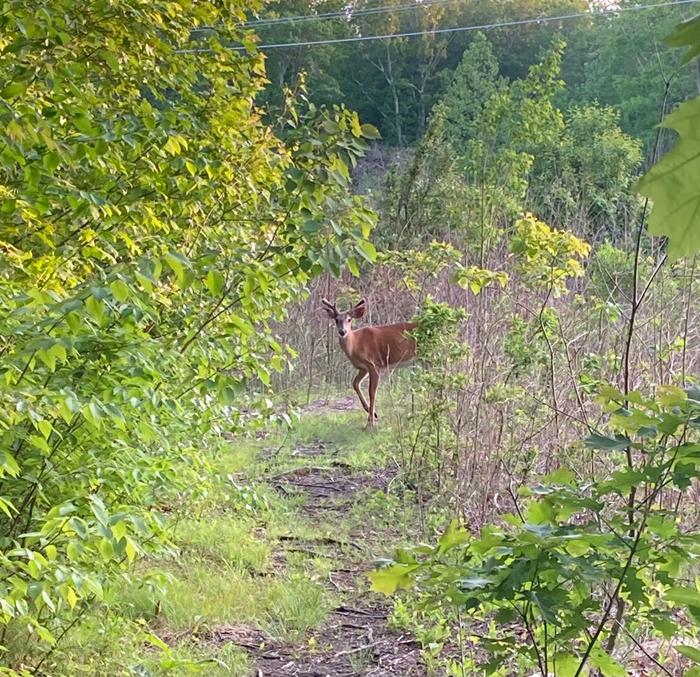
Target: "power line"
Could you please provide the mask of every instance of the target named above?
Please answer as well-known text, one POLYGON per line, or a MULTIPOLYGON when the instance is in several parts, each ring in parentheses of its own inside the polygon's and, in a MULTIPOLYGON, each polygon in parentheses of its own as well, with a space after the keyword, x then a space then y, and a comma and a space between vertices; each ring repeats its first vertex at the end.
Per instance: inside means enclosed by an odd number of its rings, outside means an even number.
MULTIPOLYGON (((535 24, 545 24, 587 17, 596 18, 627 12, 633 12, 666 7, 693 4, 700 0, 675 0, 666 2, 590 12, 582 12, 563 15, 498 22, 486 24, 442 28, 425 31, 418 31, 373 35, 282 43, 274 43, 257 45, 258 50, 263 50, 336 44, 421 36, 427 34, 431 35, 473 31, 478 30, 488 30, 535 24)), ((212 52, 211 48, 202 48, 177 49, 176 53, 197 53, 212 52)), ((239 46, 228 48, 234 51, 245 51, 246 47, 239 46)))
POLYGON ((291 24, 312 21, 330 19, 345 19, 349 21, 355 18, 378 13, 397 12, 412 10, 444 5, 462 1, 463 0, 426 0, 423 2, 414 2, 410 4, 402 5, 387 5, 379 7, 360 9, 355 9, 347 8, 343 10, 309 15, 299 15, 275 18, 253 20, 244 23, 243 27, 257 27, 291 23, 291 24))

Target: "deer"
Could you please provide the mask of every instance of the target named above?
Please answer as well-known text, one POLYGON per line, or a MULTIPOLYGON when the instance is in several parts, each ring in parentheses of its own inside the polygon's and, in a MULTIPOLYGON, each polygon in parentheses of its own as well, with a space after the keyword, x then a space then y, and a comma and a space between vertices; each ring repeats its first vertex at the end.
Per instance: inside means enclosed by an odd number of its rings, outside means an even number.
POLYGON ((361 404, 368 416, 367 428, 371 428, 378 417, 375 407, 376 393, 382 370, 405 365, 414 359, 416 354, 416 341, 405 334, 418 326, 414 321, 387 325, 373 325, 356 329, 352 329, 352 321, 360 319, 366 314, 367 302, 364 298, 346 312, 339 312, 335 304, 323 298, 322 303, 329 318, 335 322, 338 333, 340 347, 358 372, 352 382, 352 386, 359 398, 361 404), (365 398, 360 386, 369 374, 369 404, 365 398))

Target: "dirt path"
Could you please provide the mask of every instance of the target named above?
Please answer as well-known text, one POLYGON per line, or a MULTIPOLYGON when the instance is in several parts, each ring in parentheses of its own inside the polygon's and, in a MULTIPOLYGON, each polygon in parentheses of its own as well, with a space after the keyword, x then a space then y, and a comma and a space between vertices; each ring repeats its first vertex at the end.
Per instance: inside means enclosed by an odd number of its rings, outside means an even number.
MULTIPOLYGON (((294 449, 295 456, 304 458, 301 466, 267 478, 269 485, 284 496, 301 496, 299 511, 310 524, 324 525, 317 538, 280 538, 280 549, 329 559, 332 564, 326 584, 334 599, 341 601, 330 613, 324 625, 315 631, 311 643, 283 644, 258 636, 235 642, 246 647, 251 657, 255 673, 260 677, 332 676, 343 677, 355 675, 418 677, 427 674, 420 656, 420 645, 411 637, 393 630, 387 625, 392 603, 381 595, 370 592, 367 573, 372 567, 372 556, 389 552, 397 534, 377 529, 368 523, 353 525, 347 541, 327 534, 342 533, 341 523, 351 511, 359 491, 385 490, 394 474, 383 469, 363 471, 354 470, 337 457, 323 441, 294 449)), ((344 401, 330 404, 331 411, 343 410, 344 401)), ((322 414, 318 406, 311 415, 322 414)))
MULTIPOLYGON (((255 665, 258 675, 287 677, 298 676, 349 676, 353 675, 394 676, 417 676, 426 674, 420 658, 419 646, 413 639, 389 629, 386 623, 391 604, 380 596, 370 592, 366 575, 372 564, 365 559, 366 546, 379 545, 382 534, 362 529, 351 533, 352 540, 348 543, 325 536, 301 541, 292 538, 282 546, 289 550, 332 558, 334 565, 328 576, 328 584, 342 601, 332 612, 324 626, 314 633, 313 646, 273 645, 255 655, 255 665)), ((349 508, 358 489, 369 487, 383 488, 390 477, 384 474, 354 474, 346 468, 327 470, 315 467, 302 467, 273 480, 273 486, 284 493, 306 493, 307 501, 301 509, 307 517, 332 525, 335 520, 339 521, 349 508)))

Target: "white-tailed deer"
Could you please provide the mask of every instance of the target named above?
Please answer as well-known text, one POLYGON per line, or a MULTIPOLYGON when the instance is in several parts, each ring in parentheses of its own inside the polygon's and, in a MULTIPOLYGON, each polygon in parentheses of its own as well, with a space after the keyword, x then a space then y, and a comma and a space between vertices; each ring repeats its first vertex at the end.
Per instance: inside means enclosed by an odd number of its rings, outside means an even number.
POLYGON ((381 370, 407 363, 416 356, 416 342, 405 334, 415 328, 417 324, 410 322, 352 329, 352 319, 360 319, 366 312, 367 304, 365 298, 346 312, 339 313, 335 305, 324 298, 322 302, 328 317, 335 321, 339 336, 340 346, 350 361, 359 371, 351 383, 368 415, 368 427, 372 427, 377 415, 375 409, 375 398, 381 370), (359 385, 369 374, 369 405, 359 385))

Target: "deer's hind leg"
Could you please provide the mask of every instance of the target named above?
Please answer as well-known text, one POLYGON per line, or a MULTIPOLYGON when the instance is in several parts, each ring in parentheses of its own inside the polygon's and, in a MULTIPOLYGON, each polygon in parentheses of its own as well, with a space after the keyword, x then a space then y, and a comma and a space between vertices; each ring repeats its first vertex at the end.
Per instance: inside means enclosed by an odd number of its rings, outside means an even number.
MULTIPOLYGON (((370 410, 370 407, 361 389, 361 384, 365 379, 369 372, 365 369, 359 369, 358 373, 353 380, 352 385, 359 398, 363 408, 368 414, 370 410)), ((376 412, 374 417, 377 418, 376 412)))

